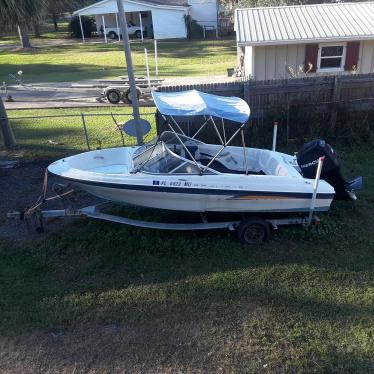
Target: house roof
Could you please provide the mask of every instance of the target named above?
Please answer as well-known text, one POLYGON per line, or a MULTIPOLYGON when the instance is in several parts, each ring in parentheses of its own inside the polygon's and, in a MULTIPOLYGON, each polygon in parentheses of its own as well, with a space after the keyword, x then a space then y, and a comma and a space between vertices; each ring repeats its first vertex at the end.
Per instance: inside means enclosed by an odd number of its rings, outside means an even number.
MULTIPOLYGON (((81 14, 82 15, 89 15, 110 13, 117 12, 117 4, 115 0, 102 0, 88 6, 78 10, 73 13, 75 15, 81 14), (105 9, 106 6, 108 9, 106 12, 105 9)), ((159 8, 163 8, 184 9, 189 7, 188 0, 124 0, 122 1, 132 3, 154 7, 159 8)))
POLYGON ((322 41, 329 41, 374 39, 374 1, 369 2, 342 3, 289 6, 237 9, 235 13, 235 28, 239 45, 255 45, 303 43, 322 41))

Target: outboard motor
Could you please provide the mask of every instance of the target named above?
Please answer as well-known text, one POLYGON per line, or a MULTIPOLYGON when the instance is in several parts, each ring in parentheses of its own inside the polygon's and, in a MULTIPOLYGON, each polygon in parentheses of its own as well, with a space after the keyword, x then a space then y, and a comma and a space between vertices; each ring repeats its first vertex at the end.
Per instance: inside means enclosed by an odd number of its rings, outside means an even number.
POLYGON ((314 140, 305 144, 304 145, 297 155, 297 161, 302 173, 305 178, 314 179, 316 175, 317 168, 320 157, 325 156, 325 158, 320 177, 334 187, 335 191, 335 198, 341 200, 351 199, 356 200, 355 190, 356 192, 362 188, 362 176, 358 177, 349 182, 344 179, 341 173, 340 166, 340 161, 332 147, 323 140, 314 140))

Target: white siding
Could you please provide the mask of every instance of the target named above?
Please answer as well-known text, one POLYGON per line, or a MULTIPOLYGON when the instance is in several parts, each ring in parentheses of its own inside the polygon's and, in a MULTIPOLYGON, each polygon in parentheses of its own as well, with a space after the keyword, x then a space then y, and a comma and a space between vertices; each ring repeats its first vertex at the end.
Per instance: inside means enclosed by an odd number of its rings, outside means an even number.
POLYGON ((362 73, 370 73, 374 72, 374 41, 363 41, 362 43, 361 41, 360 52, 360 59, 358 64, 359 72, 362 73))
MULTIPOLYGON (((266 80, 287 78, 291 77, 286 70, 289 65, 296 73, 300 66, 304 69, 305 51, 305 44, 291 44, 289 45, 267 46, 245 47, 245 53, 244 62, 246 75, 251 75, 253 79, 260 80, 266 80)), ((361 41, 358 66, 358 72, 363 74, 370 73, 374 73, 374 41, 361 41)), ((341 72, 344 74, 349 74, 349 72, 341 72)))
MULTIPOLYGON (((250 65, 249 61, 249 57, 245 56, 245 62, 246 76, 248 71, 253 71, 253 78, 257 80, 263 80, 280 79, 289 77, 287 70, 287 66, 292 67, 293 71, 298 71, 299 66, 304 66, 305 52, 305 45, 280 45, 276 46, 266 46, 252 47, 253 49, 254 61, 250 65)), ((249 47, 245 47, 245 51, 247 52, 249 47)))
POLYGON ((187 33, 184 16, 184 11, 174 10, 152 9, 152 13, 153 27, 154 35, 156 39, 179 38, 187 38, 187 33))
POLYGON ((192 19, 196 20, 200 25, 205 26, 211 26, 215 28, 217 27, 217 0, 190 0, 187 2, 191 5, 189 13, 192 19))
POLYGON ((244 60, 245 76, 250 77, 248 76, 252 77, 254 73, 254 48, 250 46, 246 46, 248 47, 245 47, 244 60))

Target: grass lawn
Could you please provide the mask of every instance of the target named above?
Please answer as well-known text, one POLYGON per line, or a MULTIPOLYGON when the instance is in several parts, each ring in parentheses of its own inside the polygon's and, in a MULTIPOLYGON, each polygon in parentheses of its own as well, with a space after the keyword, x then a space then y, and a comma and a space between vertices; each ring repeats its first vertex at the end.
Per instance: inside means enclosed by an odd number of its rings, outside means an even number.
MULTIPOLYGON (((61 39, 69 37, 68 22, 59 22, 58 25, 59 31, 55 33, 53 24, 48 22, 40 24, 41 37, 37 38, 34 37, 33 33, 29 33, 29 37, 32 43, 34 40, 39 41, 49 39, 49 40, 54 39, 61 39)), ((8 33, 6 34, 0 35, 0 45, 14 44, 18 45, 20 43, 18 33, 8 33)))
MULTIPOLYGON (((66 109, 16 110, 8 111, 9 118, 18 143, 23 149, 25 158, 30 159, 50 158, 54 159, 75 153, 87 150, 84 136, 84 132, 81 114, 85 113, 85 120, 90 142, 93 148, 98 147, 101 141, 102 147, 120 146, 122 142, 121 134, 110 115, 112 112, 118 124, 121 125, 131 118, 132 108, 124 106, 116 106, 112 108, 98 108, 66 109), (38 116, 59 116, 56 118, 35 118, 38 116), (94 116, 105 114, 107 116, 94 116), (65 115, 70 117, 59 117, 65 115)), ((150 122, 153 126, 153 130, 145 137, 145 141, 152 139, 155 135, 155 119, 154 117, 155 109, 151 107, 143 107, 141 110, 142 117, 150 122)), ((127 136, 124 133, 126 144, 133 144, 136 140, 127 136)))
MULTIPOLYGON (((374 185, 374 150, 367 148, 341 150, 344 157, 344 170, 347 175, 364 175, 365 187, 356 204, 336 202, 329 213, 323 215, 323 223, 319 230, 305 231, 301 228, 282 229, 276 238, 263 246, 243 247, 228 232, 181 233, 139 229, 91 220, 82 220, 62 226, 61 230, 32 241, 14 242, 0 238, 0 371, 27 372, 43 371, 130 372, 374 372, 374 223, 373 219, 374 185)), ((46 122, 14 121, 16 134, 26 148, 37 151, 37 139, 40 138, 40 156, 55 157, 69 150, 74 151, 85 148, 80 124, 58 123, 49 130, 46 122), (43 153, 44 139, 49 137, 70 146, 66 149, 43 153)), ((11 117, 25 115, 25 111, 10 112, 11 117)), ((99 135, 105 138, 103 128, 99 135)), ((133 215, 140 213, 134 208, 133 215)))
MULTIPOLYGON (((109 44, 77 44, 58 46, 46 46, 29 51, 15 51, 4 49, 0 52, 0 80, 9 81, 8 74, 23 69, 25 82, 56 82, 106 78, 113 78, 122 75, 126 75, 123 47, 117 41, 109 44)), ((234 40, 210 40, 206 41, 178 40, 176 41, 158 41, 158 48, 159 56, 158 60, 160 77, 225 75, 227 68, 236 66, 236 49, 234 40)), ((144 48, 148 48, 151 76, 155 73, 154 49, 152 41, 141 42, 137 40, 131 43, 134 67, 136 75, 146 75, 145 65, 144 48)))

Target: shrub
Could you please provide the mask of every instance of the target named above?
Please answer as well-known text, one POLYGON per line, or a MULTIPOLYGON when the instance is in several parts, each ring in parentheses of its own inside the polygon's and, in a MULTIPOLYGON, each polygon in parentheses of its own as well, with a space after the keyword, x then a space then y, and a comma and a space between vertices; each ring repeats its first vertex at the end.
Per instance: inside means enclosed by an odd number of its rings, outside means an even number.
POLYGON ((202 26, 199 25, 195 20, 191 18, 192 17, 188 15, 186 16, 185 17, 185 21, 187 29, 187 36, 189 39, 194 38, 202 38, 203 36, 204 35, 202 26))
MULTIPOLYGON (((93 17, 81 16, 82 24, 84 35, 86 37, 91 37, 93 32, 96 31, 96 26, 95 21, 93 17)), ((78 16, 74 16, 71 20, 69 26, 69 30, 74 37, 78 38, 82 38, 82 34, 80 24, 79 18, 78 16)))

